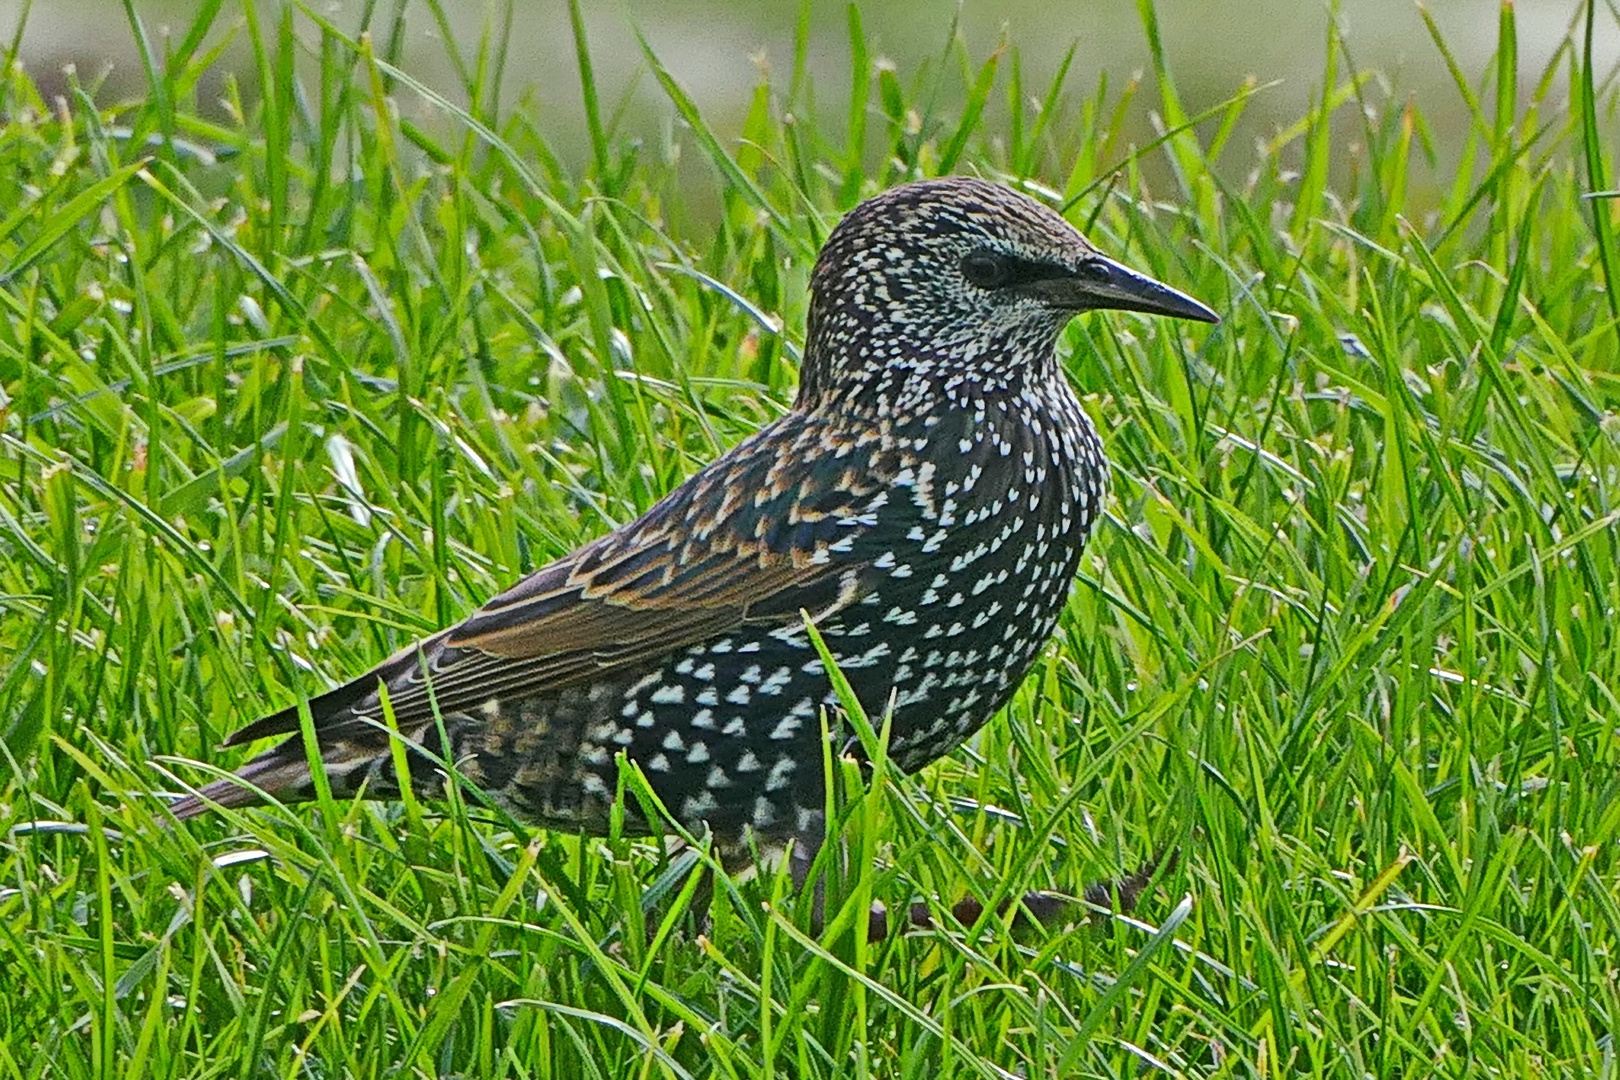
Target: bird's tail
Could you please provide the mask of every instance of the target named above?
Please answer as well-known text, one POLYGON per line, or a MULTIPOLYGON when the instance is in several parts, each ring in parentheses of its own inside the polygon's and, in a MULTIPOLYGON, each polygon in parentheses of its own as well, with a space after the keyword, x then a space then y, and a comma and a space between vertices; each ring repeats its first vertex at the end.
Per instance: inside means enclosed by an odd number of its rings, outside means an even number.
MULTIPOLYGON (((196 794, 180 799, 169 807, 171 813, 181 821, 215 808, 233 808, 261 803, 266 795, 288 803, 313 799, 315 790, 302 738, 293 736, 248 762, 233 775, 205 784, 196 794)), ((394 775, 385 743, 380 752, 376 746, 363 746, 354 741, 344 740, 321 745, 321 755, 333 796, 346 797, 357 793, 365 780, 368 794, 379 798, 393 795, 394 775)))

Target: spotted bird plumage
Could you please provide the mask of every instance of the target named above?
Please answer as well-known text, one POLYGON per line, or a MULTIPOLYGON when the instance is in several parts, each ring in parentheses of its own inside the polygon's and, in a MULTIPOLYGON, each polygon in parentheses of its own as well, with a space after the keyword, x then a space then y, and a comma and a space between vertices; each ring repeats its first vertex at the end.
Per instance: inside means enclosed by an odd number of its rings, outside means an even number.
MULTIPOLYGON (((322 759, 335 793, 397 794, 379 687, 385 687, 396 725, 410 741, 438 750, 435 703, 459 770, 518 816, 550 827, 597 832, 608 827, 620 750, 641 766, 666 808, 684 824, 733 844, 746 835, 809 838, 824 802, 821 709, 844 747, 836 696, 802 621, 806 611, 865 709, 874 717, 892 709, 891 759, 914 772, 958 746, 1006 703, 1051 635, 1104 498, 1107 469, 1099 439, 1057 363, 1055 341, 1066 322, 1079 312, 1110 307, 1215 322, 1205 306, 1101 256, 1060 215, 1021 193, 979 179, 951 178, 902 185, 858 205, 831 234, 815 266, 800 388, 793 409, 695 475, 638 519, 540 570, 454 625, 309 703, 322 759)), ((239 772, 174 805, 178 817, 255 800, 254 787, 287 800, 313 793, 295 707, 239 730, 227 745, 291 734, 239 772)), ((435 778, 432 762, 412 752, 413 781, 435 778)))

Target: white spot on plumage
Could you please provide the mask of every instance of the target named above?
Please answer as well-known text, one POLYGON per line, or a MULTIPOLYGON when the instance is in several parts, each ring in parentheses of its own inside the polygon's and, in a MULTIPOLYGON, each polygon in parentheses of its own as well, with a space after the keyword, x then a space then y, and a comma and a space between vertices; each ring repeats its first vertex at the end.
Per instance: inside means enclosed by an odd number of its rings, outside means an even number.
POLYGON ((660 683, 664 673, 660 670, 655 670, 633 683, 626 691, 624 695, 627 699, 638 697, 643 691, 660 683))
POLYGON ((784 755, 775 762, 767 776, 765 786, 767 792, 776 791, 788 786, 792 774, 798 765, 793 758, 784 755))
POLYGON ((692 820, 699 819, 718 808, 719 804, 712 793, 708 789, 694 796, 688 796, 683 799, 680 812, 683 819, 692 820))

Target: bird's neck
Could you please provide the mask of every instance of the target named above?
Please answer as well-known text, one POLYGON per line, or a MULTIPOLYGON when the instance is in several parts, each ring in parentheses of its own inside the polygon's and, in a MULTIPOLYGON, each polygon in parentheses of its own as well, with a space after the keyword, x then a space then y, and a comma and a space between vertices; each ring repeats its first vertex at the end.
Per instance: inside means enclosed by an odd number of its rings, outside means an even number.
POLYGON ((815 337, 808 341, 796 406, 798 410, 847 415, 856 420, 899 419, 914 415, 929 415, 942 408, 974 410, 977 402, 1018 398, 1037 403, 1036 408, 1059 407, 1074 398, 1055 355, 1055 335, 1041 335, 1017 341, 991 337, 961 339, 925 351, 902 341, 869 341, 857 355, 847 350, 832 356, 820 351, 815 337))

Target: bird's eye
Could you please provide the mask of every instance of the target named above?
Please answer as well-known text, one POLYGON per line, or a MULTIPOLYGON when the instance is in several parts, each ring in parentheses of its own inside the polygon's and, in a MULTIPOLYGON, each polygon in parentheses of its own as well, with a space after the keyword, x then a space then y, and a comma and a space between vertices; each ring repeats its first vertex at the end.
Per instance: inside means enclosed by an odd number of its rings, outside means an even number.
POLYGON ((994 289, 1005 283, 1008 276, 1008 268, 1004 259, 994 253, 986 252, 974 252, 964 257, 961 263, 962 272, 969 282, 981 288, 994 289))
POLYGON ((1094 261, 1080 264, 1076 269, 1076 275, 1097 283, 1105 283, 1111 279, 1111 273, 1110 268, 1106 263, 1094 261))

